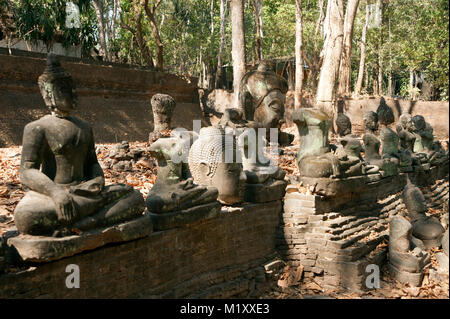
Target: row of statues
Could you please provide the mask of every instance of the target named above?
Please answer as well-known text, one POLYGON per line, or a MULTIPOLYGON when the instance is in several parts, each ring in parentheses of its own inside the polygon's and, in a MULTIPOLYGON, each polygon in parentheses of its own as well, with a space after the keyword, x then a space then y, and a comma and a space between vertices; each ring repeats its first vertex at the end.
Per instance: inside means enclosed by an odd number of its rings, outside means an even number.
POLYGON ((407 113, 401 115, 396 126, 396 132, 389 127, 394 123, 394 115, 392 109, 382 102, 377 112, 370 111, 364 114, 363 119, 365 132, 362 137, 362 145, 359 138, 351 134, 351 121, 346 115, 339 113, 336 119, 336 124, 340 145, 331 145, 327 137, 332 121, 322 110, 306 108, 296 110, 293 114, 293 119, 298 129, 300 137, 300 146, 297 159, 300 175, 315 178, 339 178, 375 174, 380 174, 384 177, 395 175, 399 172, 412 172, 414 167, 420 166, 425 169, 448 162, 448 150, 446 153, 439 142, 434 140, 432 128, 421 115, 412 116, 407 113), (365 158, 360 154, 364 152, 365 158), (379 129, 379 136, 376 134, 379 129))
MULTIPOLYGON (((199 133, 175 130, 170 137, 166 137, 175 105, 173 98, 164 94, 155 94, 151 100, 155 121, 154 131, 150 135, 150 155, 158 160, 158 176, 145 201, 140 192, 129 186, 121 184, 105 186, 104 175, 97 158, 91 125, 71 115, 77 104, 77 93, 72 78, 62 67, 55 55, 49 54, 45 70, 38 80, 40 91, 51 114, 28 124, 24 129, 20 176, 21 181, 29 190, 17 206, 15 212, 15 221, 19 233, 35 236, 64 237, 133 220, 142 216, 145 209, 153 216, 189 211, 195 213, 196 208, 220 213, 221 204, 230 205, 252 200, 251 196, 246 196, 246 184, 257 184, 270 188, 276 181, 283 181, 285 173, 259 151, 259 146, 264 150, 265 135, 251 133, 260 128, 279 128, 284 112, 284 94, 287 88, 283 79, 265 69, 247 76, 247 91, 242 92, 242 101, 246 106, 244 111, 237 109, 227 109, 219 125, 201 128, 199 133), (256 104, 250 101, 254 98, 259 99, 256 104), (258 146, 258 150, 254 150, 254 140, 258 146), (264 80, 266 76, 272 77, 270 81, 264 80)), ((284 184, 283 193, 278 196, 280 200, 284 194, 284 184)))

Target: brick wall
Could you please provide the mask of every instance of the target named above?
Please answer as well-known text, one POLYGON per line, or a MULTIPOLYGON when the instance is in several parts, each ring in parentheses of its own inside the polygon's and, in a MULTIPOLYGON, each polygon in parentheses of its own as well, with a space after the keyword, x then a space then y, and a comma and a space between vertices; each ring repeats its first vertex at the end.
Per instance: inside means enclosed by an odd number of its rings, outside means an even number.
MULTIPOLYGON (((281 226, 277 235, 277 246, 281 256, 290 266, 304 266, 305 277, 315 277, 314 280, 326 289, 333 289, 339 286, 354 290, 361 290, 365 289, 366 265, 375 264, 381 267, 385 260, 387 252, 388 226, 391 217, 405 209, 401 194, 406 183, 406 174, 400 174, 396 176, 388 177, 336 197, 328 197, 291 192, 285 195, 285 203, 281 226)), ((449 198, 448 167, 433 167, 428 173, 417 175, 411 177, 417 185, 421 185, 425 197, 430 208, 440 208, 444 202, 448 202, 449 198)))
MULTIPOLYGON (((149 133, 153 130, 153 117, 150 100, 155 93, 166 93, 172 95, 177 103, 172 122, 173 126, 191 129, 193 119, 202 120, 204 126, 208 123, 203 116, 198 101, 198 96, 195 78, 189 82, 175 75, 113 64, 88 63, 84 61, 67 58, 61 58, 61 64, 72 76, 77 87, 79 102, 75 115, 87 121, 93 126, 95 138, 97 143, 128 141, 147 141, 149 133)), ((44 55, 26 55, 22 56, 2 54, 0 49, 0 147, 4 147, 21 144, 24 125, 49 113, 37 86, 37 79, 44 70, 46 63, 44 55)))
POLYGON ((0 298, 128 298, 132 297, 155 298, 215 298, 246 297, 253 296, 270 284, 266 277, 264 265, 275 258, 275 234, 278 226, 282 208, 281 200, 263 204, 249 204, 240 209, 225 213, 214 219, 194 223, 181 228, 152 233, 149 237, 134 241, 105 247, 61 260, 36 266, 20 273, 12 273, 0 275, 0 298), (65 281, 68 274, 65 270, 68 264, 77 264, 80 269, 80 289, 66 289, 65 281))

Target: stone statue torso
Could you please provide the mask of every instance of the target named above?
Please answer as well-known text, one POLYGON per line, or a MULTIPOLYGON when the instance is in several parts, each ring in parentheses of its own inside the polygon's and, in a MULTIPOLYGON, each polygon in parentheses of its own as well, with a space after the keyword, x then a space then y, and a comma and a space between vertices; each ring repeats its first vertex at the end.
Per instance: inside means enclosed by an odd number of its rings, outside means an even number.
POLYGON ((363 136, 363 140, 365 147, 365 152, 366 160, 377 159, 381 159, 380 153, 379 152, 380 146, 381 144, 379 139, 372 133, 365 133, 363 136))
POLYGON ((66 118, 60 118, 55 116, 47 115, 42 118, 27 125, 24 135, 24 148, 23 161, 34 162, 40 163, 42 172, 58 184, 74 184, 83 181, 86 177, 85 164, 90 151, 94 151, 93 146, 93 137, 91 128, 89 124, 77 118, 70 116, 66 118), (27 151, 28 149, 37 151, 40 156, 39 159, 32 159, 32 153, 27 151))

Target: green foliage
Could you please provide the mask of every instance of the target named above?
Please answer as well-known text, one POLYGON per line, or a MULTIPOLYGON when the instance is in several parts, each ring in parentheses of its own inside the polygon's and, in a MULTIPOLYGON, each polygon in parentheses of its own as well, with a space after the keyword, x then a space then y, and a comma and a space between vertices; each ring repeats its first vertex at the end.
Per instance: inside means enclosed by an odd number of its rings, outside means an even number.
POLYGON ((81 28, 66 28, 65 24, 66 20, 66 13, 65 8, 66 4, 66 0, 9 0, 10 6, 15 24, 15 32, 13 36, 20 39, 32 41, 42 40, 48 46, 55 42, 60 42, 63 46, 67 47, 71 45, 82 45, 82 50, 86 55, 95 44, 95 39, 94 35, 95 29, 95 24, 93 23, 95 16, 90 5, 90 0, 74 0, 73 2, 79 5, 81 28))

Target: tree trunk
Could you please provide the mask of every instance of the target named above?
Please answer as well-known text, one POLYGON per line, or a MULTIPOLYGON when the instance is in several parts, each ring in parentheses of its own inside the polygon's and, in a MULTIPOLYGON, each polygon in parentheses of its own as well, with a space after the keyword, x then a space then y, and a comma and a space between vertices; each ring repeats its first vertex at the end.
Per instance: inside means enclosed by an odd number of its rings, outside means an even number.
POLYGON ((104 5, 103 0, 94 0, 93 3, 94 9, 95 9, 98 22, 98 37, 100 49, 99 52, 102 57, 103 57, 104 61, 108 61, 108 54, 106 42, 106 26, 104 16, 103 17, 104 11, 104 5))
POLYGON ((157 55, 157 66, 158 70, 162 72, 164 69, 164 57, 163 53, 164 49, 161 39, 158 27, 155 20, 155 13, 157 9, 161 3, 162 0, 157 0, 155 4, 150 8, 148 4, 148 0, 145 0, 144 4, 144 8, 147 16, 149 20, 152 31, 158 48, 157 55))
POLYGON ((295 55, 296 60, 295 71, 296 69, 295 76, 295 95, 294 93, 295 101, 295 109, 302 107, 303 75, 303 39, 302 35, 303 31, 302 16, 302 0, 296 0, 296 32, 295 55))
POLYGON ((321 51, 319 49, 318 44, 319 36, 324 33, 320 33, 320 28, 323 27, 324 19, 325 18, 324 13, 324 0, 319 0, 318 4, 319 10, 319 16, 316 22, 315 30, 314 45, 314 49, 313 54, 312 63, 309 64, 311 69, 311 86, 312 92, 316 92, 317 87, 318 83, 318 76, 322 63, 322 59, 320 55, 321 51))
POLYGON ((239 100, 240 82, 245 73, 246 69, 245 39, 244 18, 244 11, 243 0, 230 0, 231 11, 232 33, 232 49, 233 71, 234 105, 238 107, 243 108, 243 106, 239 105, 239 100))
POLYGON ((390 15, 388 15, 388 31, 389 51, 389 65, 388 84, 388 96, 392 97, 393 93, 392 86, 392 53, 391 34, 391 24, 390 15))
POLYGON ((263 0, 252 0, 254 15, 255 19, 256 33, 256 46, 257 60, 260 61, 263 59, 263 31, 262 24, 263 26, 262 13, 262 5, 263 0))
MULTIPOLYGON (((379 34, 378 61, 378 93, 379 95, 383 95, 383 35, 382 20, 379 29, 379 34)), ((382 13, 382 8, 383 4, 381 0, 378 0, 377 3, 380 9, 381 15, 382 13)), ((382 14, 381 16, 381 21, 382 19, 382 14)))
POLYGON ((411 101, 413 98, 413 94, 414 78, 414 71, 412 70, 409 71, 410 76, 409 83, 409 94, 411 101))
POLYGON ((219 43, 218 60, 216 73, 215 80, 215 88, 222 88, 223 81, 222 80, 222 67, 223 69, 222 61, 222 57, 224 49, 225 43, 225 32, 226 22, 227 4, 227 0, 220 0, 220 38, 219 43))
POLYGON ((359 3, 359 0, 349 0, 346 11, 344 25, 344 36, 342 54, 339 71, 339 86, 338 91, 340 95, 346 95, 350 93, 351 75, 351 59, 352 45, 353 31, 354 21, 359 3))
POLYGON ((357 81, 355 89, 355 95, 358 96, 361 94, 363 79, 365 63, 366 53, 366 38, 368 25, 369 13, 368 5, 366 5, 366 9, 365 22, 362 32, 361 45, 361 54, 359 68, 357 81))
POLYGON ((343 12, 343 0, 329 0, 329 4, 330 9, 327 13, 328 18, 326 38, 324 48, 324 59, 320 74, 318 88, 316 98, 317 106, 331 117, 333 117, 337 113, 335 109, 335 90, 337 78, 339 70, 339 63, 342 52, 343 30, 344 15, 343 12))

